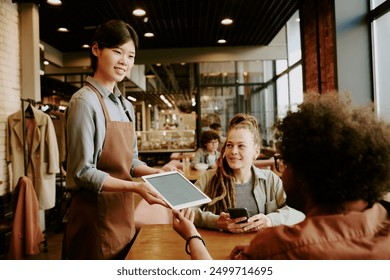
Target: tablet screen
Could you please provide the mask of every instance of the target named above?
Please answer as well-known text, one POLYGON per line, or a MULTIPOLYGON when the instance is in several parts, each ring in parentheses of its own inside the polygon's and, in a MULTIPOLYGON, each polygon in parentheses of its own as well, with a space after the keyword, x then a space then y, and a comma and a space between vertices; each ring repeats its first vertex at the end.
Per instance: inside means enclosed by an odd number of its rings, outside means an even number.
POLYGON ((142 176, 143 179, 154 187, 161 195, 171 208, 179 210, 185 208, 191 207, 207 203, 212 200, 187 179, 183 175, 177 171, 172 171, 170 172, 161 173, 150 175, 142 176))

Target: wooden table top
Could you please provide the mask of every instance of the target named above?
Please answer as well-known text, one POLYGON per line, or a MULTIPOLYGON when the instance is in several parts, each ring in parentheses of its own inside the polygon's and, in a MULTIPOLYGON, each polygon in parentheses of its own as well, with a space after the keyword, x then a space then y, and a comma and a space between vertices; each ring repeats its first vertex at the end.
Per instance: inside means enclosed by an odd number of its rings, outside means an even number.
MULTIPOLYGON (((172 224, 160 224, 158 225, 143 225, 134 242, 126 258, 128 260, 189 260, 190 256, 185 253, 185 242, 173 228, 172 224)), ((236 234, 223 232, 215 230, 199 229, 198 230, 205 242, 208 250, 213 259, 219 260, 228 259, 231 251, 237 245, 248 244, 254 237, 256 233, 248 233, 236 234)))

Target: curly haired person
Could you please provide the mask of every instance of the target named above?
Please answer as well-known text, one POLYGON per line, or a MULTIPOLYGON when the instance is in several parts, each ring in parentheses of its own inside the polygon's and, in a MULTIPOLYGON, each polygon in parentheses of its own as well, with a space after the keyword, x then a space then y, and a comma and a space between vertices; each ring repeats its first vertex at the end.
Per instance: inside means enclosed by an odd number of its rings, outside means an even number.
POLYGON ((219 135, 216 131, 212 130, 207 130, 202 132, 200 140, 201 147, 197 149, 191 163, 191 167, 194 168, 195 164, 200 163, 204 163, 208 164, 209 168, 215 168, 217 160, 220 154, 218 150, 219 143, 220 139, 219 135))

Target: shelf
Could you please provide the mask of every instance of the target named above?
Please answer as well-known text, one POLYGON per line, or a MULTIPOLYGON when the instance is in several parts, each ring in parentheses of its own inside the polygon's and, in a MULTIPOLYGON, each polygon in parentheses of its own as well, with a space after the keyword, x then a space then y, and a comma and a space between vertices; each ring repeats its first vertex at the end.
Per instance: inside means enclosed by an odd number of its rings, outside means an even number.
POLYGON ((196 150, 190 149, 160 149, 158 150, 145 150, 139 151, 139 154, 146 153, 144 154, 149 153, 181 153, 193 152, 196 150))
POLYGON ((177 152, 188 152, 196 150, 196 134, 195 130, 160 130, 156 131, 136 131, 138 149, 139 153, 154 153, 177 152))

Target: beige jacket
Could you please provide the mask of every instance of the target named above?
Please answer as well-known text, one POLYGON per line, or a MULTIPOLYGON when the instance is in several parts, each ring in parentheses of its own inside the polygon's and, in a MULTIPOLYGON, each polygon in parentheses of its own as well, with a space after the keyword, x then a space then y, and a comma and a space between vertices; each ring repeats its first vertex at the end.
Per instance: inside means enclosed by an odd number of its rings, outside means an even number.
POLYGON ((45 210, 55 207, 56 173, 60 173, 59 164, 59 154, 55 130, 50 116, 32 107, 34 116, 35 126, 33 127, 31 149, 27 174, 24 174, 23 131, 22 112, 19 111, 9 116, 8 121, 6 143, 6 159, 7 163, 11 164, 11 168, 13 175, 11 176, 11 186, 13 190, 21 177, 25 175, 32 180, 38 199, 40 209, 45 210))

